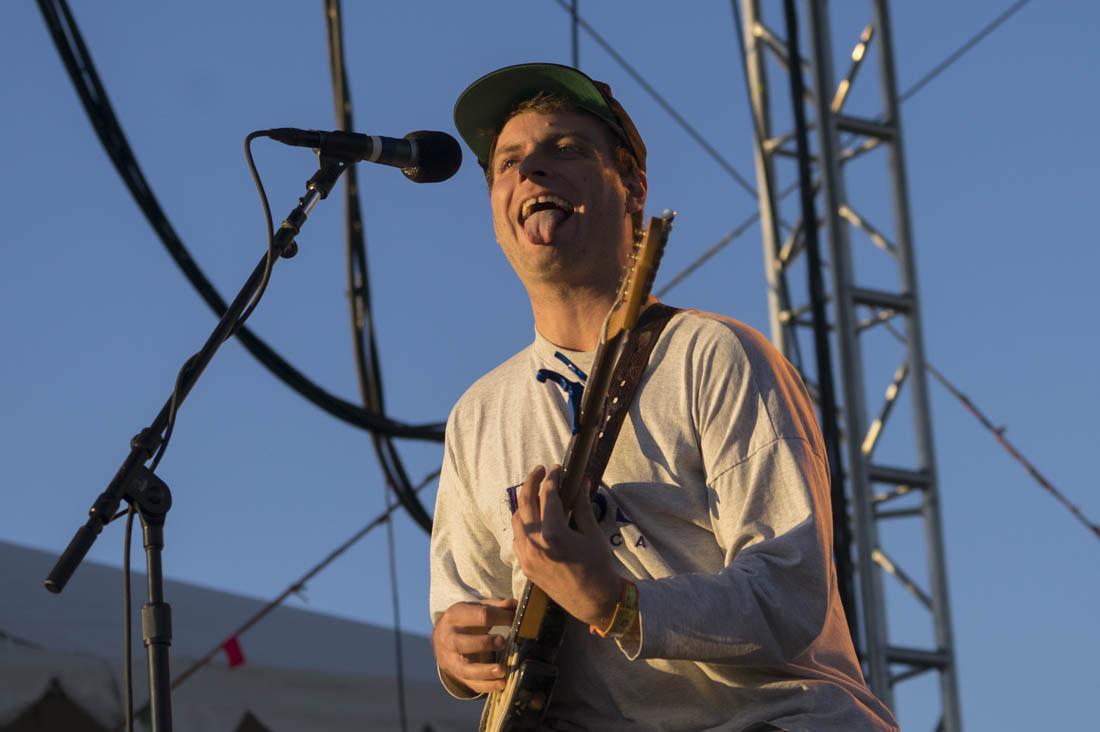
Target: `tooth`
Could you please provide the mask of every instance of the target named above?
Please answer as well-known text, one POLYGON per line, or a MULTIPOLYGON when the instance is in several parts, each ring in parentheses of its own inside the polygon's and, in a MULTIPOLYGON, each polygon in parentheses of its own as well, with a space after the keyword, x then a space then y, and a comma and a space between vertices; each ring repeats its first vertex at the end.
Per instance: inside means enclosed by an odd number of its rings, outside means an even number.
POLYGON ((521 207, 521 219, 526 219, 531 213, 532 208, 538 204, 549 203, 561 208, 565 212, 572 213, 574 209, 573 205, 564 199, 555 195, 549 194, 543 194, 531 198, 525 201, 521 207))

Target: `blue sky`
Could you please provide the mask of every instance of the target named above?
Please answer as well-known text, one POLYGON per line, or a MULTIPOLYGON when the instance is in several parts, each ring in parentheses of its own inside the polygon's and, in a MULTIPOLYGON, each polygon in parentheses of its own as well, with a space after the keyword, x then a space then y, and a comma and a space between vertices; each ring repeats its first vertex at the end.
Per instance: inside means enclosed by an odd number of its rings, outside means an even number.
MULTIPOLYGON (((1100 11, 1091 4, 1035 1, 902 108, 927 357, 966 391, 1088 516, 1100 517, 1092 459, 1100 436, 1095 327, 1097 252, 1094 136, 1100 11)), ((179 364, 201 344, 215 320, 172 263, 126 192, 96 139, 33 3, 12 3, 0 28, 0 88, 4 217, 0 290, 5 356, 0 362, 0 462, 9 511, 0 538, 60 552, 126 453, 129 436, 151 420, 167 396, 179 364)), ((226 296, 235 292, 263 251, 262 215, 239 148, 246 132, 267 126, 334 128, 321 3, 73 3, 73 10, 131 145, 164 209, 198 263, 226 296)), ((950 396, 933 383, 932 405, 964 718, 969 729, 1027 730, 1081 724, 1093 717, 1100 606, 1097 541, 1039 488, 950 396)), ((174 489, 164 566, 176 578, 259 597, 273 596, 383 508, 381 478, 366 435, 322 413, 277 382, 235 342, 222 349, 180 414, 170 449, 158 472, 174 489)), ((360 169, 376 319, 388 408, 409 423, 442 419, 467 384, 531 340, 530 307, 492 238, 485 188, 470 159, 444 184, 415 186, 389 168, 360 169)), ((452 101, 467 83, 492 68, 529 60, 569 61, 569 17, 552 1, 535 2, 346 4, 347 66, 359 130, 396 136, 420 128, 451 130, 452 101)), ((581 2, 582 14, 738 169, 753 179, 751 130, 728 3, 637 3, 627 19, 617 4, 581 2)), ((336 196, 317 207, 293 260, 281 262, 250 326, 315 381, 353 401, 357 392, 344 295, 342 204, 336 196)), ((650 209, 675 208, 680 213, 657 286, 755 211, 757 205, 606 54, 582 34, 581 67, 611 84, 649 142, 650 209)), ((895 4, 893 17, 899 84, 904 89, 1007 6, 1007 2, 895 4)), ((767 330, 760 233, 755 227, 666 297, 667 302, 723 312, 767 330)), ((392 624, 383 534, 376 531, 310 585, 298 605, 380 624, 392 624)), ((402 615, 406 628, 427 632, 427 540, 403 516, 397 521, 402 615)), ((290 209, 314 167, 309 152, 259 141, 255 152, 277 217, 290 209)), ((916 682, 900 703, 906 729, 928 729, 931 682, 916 682)), ((439 446, 400 443, 414 479, 437 467, 439 446)), ((867 19, 861 2, 833 10, 836 35, 854 39, 867 19)), ((121 562, 121 526, 110 526, 91 553, 100 562, 121 562)), ((852 171, 848 189, 877 203, 876 173, 852 171)), ((899 603, 895 634, 922 638, 921 618, 899 603)), ((902 534, 894 551, 905 556, 920 544, 902 534)), ((868 389, 881 393, 892 365, 868 389)), ((875 83, 869 67, 859 83, 875 83)))

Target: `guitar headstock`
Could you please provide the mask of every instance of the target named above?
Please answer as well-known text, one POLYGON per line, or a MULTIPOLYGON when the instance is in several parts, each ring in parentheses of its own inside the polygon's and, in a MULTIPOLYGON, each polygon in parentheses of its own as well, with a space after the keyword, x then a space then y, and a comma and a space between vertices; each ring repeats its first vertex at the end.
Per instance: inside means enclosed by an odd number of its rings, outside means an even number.
POLYGON ((622 332, 633 327, 651 292, 656 272, 671 230, 675 212, 667 209, 658 217, 652 217, 646 230, 632 253, 630 261, 625 269, 616 297, 616 301, 605 322, 601 342, 607 342, 622 332))

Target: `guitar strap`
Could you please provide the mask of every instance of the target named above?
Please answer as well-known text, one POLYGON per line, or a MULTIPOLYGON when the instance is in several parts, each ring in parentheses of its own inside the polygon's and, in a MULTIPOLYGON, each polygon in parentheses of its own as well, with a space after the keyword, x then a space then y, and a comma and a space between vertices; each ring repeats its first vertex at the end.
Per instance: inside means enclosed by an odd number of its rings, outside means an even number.
POLYGON ((590 459, 587 464, 580 485, 589 487, 590 498, 594 497, 611 454, 617 437, 649 361, 649 357, 661 333, 668 322, 680 309, 657 302, 651 305, 644 311, 628 334, 628 339, 616 364, 611 380, 611 386, 601 408, 600 421, 604 425, 590 459))

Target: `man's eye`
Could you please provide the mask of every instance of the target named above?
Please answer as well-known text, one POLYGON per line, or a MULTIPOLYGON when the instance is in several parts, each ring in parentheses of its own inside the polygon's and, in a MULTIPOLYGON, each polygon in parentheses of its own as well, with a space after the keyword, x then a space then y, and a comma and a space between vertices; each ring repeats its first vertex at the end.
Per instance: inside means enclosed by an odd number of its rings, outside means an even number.
POLYGON ((515 165, 517 161, 515 157, 508 157, 502 159, 498 161, 497 168, 498 172, 504 171, 515 165))

